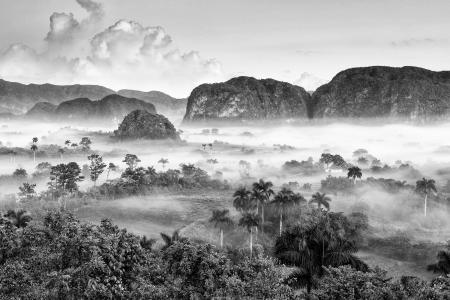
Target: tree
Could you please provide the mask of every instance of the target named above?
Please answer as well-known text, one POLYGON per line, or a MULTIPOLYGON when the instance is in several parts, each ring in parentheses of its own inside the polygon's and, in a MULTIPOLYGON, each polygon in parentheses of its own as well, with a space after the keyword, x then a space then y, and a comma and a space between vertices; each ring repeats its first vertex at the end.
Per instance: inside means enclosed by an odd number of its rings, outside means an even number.
POLYGON ((72 193, 78 189, 78 185, 77 183, 83 180, 85 176, 79 175, 81 174, 81 170, 79 166, 76 162, 71 162, 67 164, 60 164, 51 167, 50 178, 51 179, 50 186, 53 186, 63 194, 66 192, 72 193))
POLYGON ((9 220, 12 224, 18 228, 23 228, 27 226, 28 224, 32 219, 30 215, 24 210, 15 211, 13 210, 8 210, 4 217, 9 220))
POLYGON ((216 159, 208 159, 207 162, 209 164, 214 165, 218 163, 218 160, 216 159))
POLYGON ((38 149, 38 148, 36 144, 32 144, 30 148, 33 153, 33 158, 35 164, 36 161, 36 152, 38 149))
POLYGON ((272 189, 273 185, 272 182, 268 181, 267 182, 262 179, 261 179, 257 182, 253 183, 253 194, 254 196, 261 205, 261 212, 262 220, 261 225, 262 233, 264 233, 264 207, 266 203, 270 201, 270 196, 274 195, 274 191, 272 189))
POLYGON ((164 233, 160 233, 160 235, 163 240, 165 244, 164 245, 164 246, 160 249, 164 251, 175 243, 177 242, 186 241, 187 239, 183 237, 180 236, 179 231, 180 230, 175 230, 170 237, 169 235, 168 235, 164 233))
POLYGON ((325 195, 327 194, 323 193, 323 194, 318 192, 314 194, 313 194, 311 199, 310 202, 311 203, 315 203, 317 204, 319 209, 321 209, 321 206, 323 206, 328 210, 330 209, 330 205, 329 202, 331 202, 331 198, 325 195))
POLYGON ((26 170, 22 168, 20 168, 16 169, 13 173, 13 177, 18 178, 24 178, 28 176, 28 175, 26 170))
POLYGON ((416 192, 420 193, 425 195, 424 200, 424 215, 426 218, 427 214, 427 204, 428 196, 430 192, 437 192, 436 185, 435 186, 435 181, 436 180, 423 178, 423 179, 416 182, 416 192))
POLYGON ((133 154, 126 154, 124 160, 123 160, 130 170, 134 170, 137 166, 138 163, 142 161, 135 155, 133 154))
POLYGON ((34 143, 34 144, 38 142, 38 138, 37 137, 33 137, 32 139, 32 143, 34 143))
POLYGON ((48 162, 40 162, 36 167, 36 171, 40 173, 43 173, 50 172, 52 165, 48 162))
POLYGON ((285 188, 282 188, 275 196, 273 201, 272 202, 277 208, 280 217, 279 228, 279 233, 281 236, 282 230, 283 215, 286 210, 287 209, 302 202, 306 202, 306 200, 300 194, 296 194, 289 189, 285 188))
POLYGON ((113 163, 109 163, 108 166, 107 170, 107 174, 106 181, 108 181, 109 175, 111 171, 117 171, 118 167, 113 163))
POLYGON ((248 212, 246 212, 242 214, 242 216, 239 221, 239 226, 245 227, 246 228, 250 235, 250 258, 252 258, 253 248, 253 228, 258 226, 260 222, 260 218, 257 214, 248 212))
POLYGON ((255 209, 255 202, 251 197, 252 192, 245 187, 241 187, 235 191, 233 195, 234 199, 233 201, 233 205, 236 209, 237 210, 241 212, 247 212, 251 210, 255 209))
POLYGON ((90 150, 90 146, 92 143, 92 142, 89 137, 82 137, 82 138, 79 144, 82 146, 82 150, 84 151, 88 151, 90 150))
POLYGON ((320 158, 319 161, 320 162, 326 165, 326 169, 330 170, 330 167, 333 162, 333 155, 329 153, 322 153, 320 158))
POLYGON ((19 187, 19 197, 24 200, 29 200, 33 198, 34 195, 35 197, 36 192, 36 190, 35 192, 36 184, 32 184, 24 182, 22 186, 19 187))
POLYGON ((71 141, 70 140, 66 140, 64 144, 68 147, 71 145, 71 141))
POLYGON ((90 172, 90 177, 93 182, 95 187, 96 183, 96 182, 101 174, 102 174, 107 164, 103 163, 103 159, 100 155, 96 154, 93 154, 87 157, 90 162, 89 168, 90 172))
POLYGON ((216 209, 217 210, 213 210, 211 218, 210 217, 209 222, 213 223, 215 227, 218 227, 220 231, 220 247, 223 248, 223 231, 226 226, 230 226, 233 222, 229 215, 229 210, 227 209, 220 210, 216 209))
POLYGON ((276 240, 274 248, 274 255, 283 263, 297 267, 297 269, 287 280, 292 284, 298 286, 306 286, 308 294, 314 285, 315 279, 324 275, 324 266, 330 266, 335 267, 343 265, 349 265, 359 270, 367 271, 367 265, 354 255, 358 250, 355 244, 351 241, 345 238, 344 228, 341 221, 342 215, 315 210, 309 222, 305 224, 298 224, 287 228, 276 240))
POLYGON ((437 257, 438 261, 434 264, 432 264, 428 265, 427 269, 434 272, 435 273, 440 273, 444 275, 450 274, 450 240, 447 245, 447 250, 443 250, 438 252, 437 257))
POLYGON ((356 178, 361 178, 362 176, 362 172, 360 168, 355 166, 348 168, 347 178, 353 178, 353 181, 355 184, 356 178))
POLYGON ((165 158, 161 158, 158 162, 158 163, 162 164, 163 170, 165 170, 165 166, 169 161, 169 160, 165 158))
POLYGON ((58 152, 60 155, 61 160, 63 160, 63 156, 65 152, 66 151, 62 148, 60 148, 59 147, 58 152))

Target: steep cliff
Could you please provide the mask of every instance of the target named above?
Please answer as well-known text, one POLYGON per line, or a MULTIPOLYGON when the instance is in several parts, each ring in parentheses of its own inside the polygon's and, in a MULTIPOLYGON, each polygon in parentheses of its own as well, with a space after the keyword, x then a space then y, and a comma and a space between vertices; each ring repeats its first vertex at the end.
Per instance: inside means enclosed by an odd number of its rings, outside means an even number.
POLYGON ((315 118, 365 118, 382 117, 415 119, 436 118, 448 116, 450 112, 450 72, 437 72, 415 67, 404 67, 400 68, 376 66, 374 67, 356 68, 345 70, 339 73, 327 84, 320 87, 313 93, 311 109, 315 118))
POLYGON ((115 137, 121 139, 171 139, 178 140, 179 137, 174 126, 167 118, 162 115, 151 113, 145 110, 135 110, 127 115, 114 133, 115 137))
POLYGON ((188 99, 184 121, 208 120, 265 119, 292 118, 306 118, 308 114, 307 105, 310 99, 310 95, 302 88, 291 84, 270 79, 257 80, 251 77, 237 77, 223 83, 207 84, 201 85, 194 89, 188 99))

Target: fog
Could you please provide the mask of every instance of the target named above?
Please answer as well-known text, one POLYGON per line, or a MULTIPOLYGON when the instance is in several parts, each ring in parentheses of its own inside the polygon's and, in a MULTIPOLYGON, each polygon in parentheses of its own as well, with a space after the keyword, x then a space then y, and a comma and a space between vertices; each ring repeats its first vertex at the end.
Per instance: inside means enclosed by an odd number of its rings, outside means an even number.
MULTIPOLYGON (((175 142, 142 140, 123 142, 111 138, 113 130, 117 128, 117 124, 95 124, 33 123, 3 120, 0 124, 0 142, 8 149, 16 147, 25 149, 29 153, 12 156, 5 151, 0 157, 0 175, 10 175, 18 168, 24 168, 31 175, 39 162, 48 161, 53 165, 63 162, 75 161, 82 165, 88 163, 86 155, 65 153, 62 158, 59 154, 46 152, 46 147, 53 144, 63 147, 66 139, 78 143, 83 136, 88 136, 92 141, 91 149, 102 155, 106 163, 112 162, 124 169, 123 156, 128 153, 136 154, 141 160, 140 166, 154 166, 156 170, 163 171, 163 166, 157 162, 162 158, 170 160, 164 169, 178 168, 180 163, 192 163, 208 172, 212 177, 227 180, 233 188, 243 185, 249 185, 260 178, 273 181, 276 191, 287 182, 312 183, 312 191, 301 191, 308 200, 312 192, 319 190, 322 180, 328 175, 346 177, 346 171, 332 170, 328 173, 301 174, 286 172, 282 167, 285 162, 293 160, 302 161, 311 157, 316 164, 322 152, 328 152, 341 155, 347 162, 356 163, 354 151, 361 148, 366 149, 369 155, 380 160, 382 165, 398 166, 400 161, 411 165, 418 171, 409 177, 396 169, 379 175, 363 171, 363 179, 370 177, 392 178, 414 185, 422 176, 435 179, 439 190, 450 178, 450 141, 446 140, 450 127, 450 123, 425 126, 398 124, 368 125, 344 123, 314 124, 273 124, 269 126, 252 125, 190 126, 182 123, 178 118, 174 125, 180 130, 182 142, 175 142), (36 164, 29 149, 32 137, 39 137, 36 164), (210 159, 215 159, 217 163, 211 163, 210 159)), ((218 206, 231 208, 232 193, 206 191, 202 194, 186 198, 179 195, 157 195, 111 201, 106 204, 94 203, 86 208, 80 208, 80 214, 88 220, 97 220, 101 217, 113 217, 117 222, 139 233, 155 236, 160 232, 188 225, 192 222, 207 217, 212 209, 218 206), (197 199, 210 199, 200 205, 197 199)), ((352 212, 363 202, 371 224, 376 234, 387 235, 400 231, 405 232, 419 240, 445 241, 450 231, 449 212, 442 203, 430 207, 431 217, 423 218, 420 199, 411 192, 392 194, 380 189, 365 187, 354 196, 332 195, 331 210, 352 212)), ((8 182, 1 185, 2 196, 18 192, 18 184, 8 182)), ((39 191, 46 189, 47 177, 37 182, 39 191)), ((82 190, 92 186, 92 182, 87 178, 80 184, 82 190)), ((120 177, 120 171, 109 173, 109 179, 120 177)), ((99 185, 106 180, 106 172, 99 178, 99 185)))

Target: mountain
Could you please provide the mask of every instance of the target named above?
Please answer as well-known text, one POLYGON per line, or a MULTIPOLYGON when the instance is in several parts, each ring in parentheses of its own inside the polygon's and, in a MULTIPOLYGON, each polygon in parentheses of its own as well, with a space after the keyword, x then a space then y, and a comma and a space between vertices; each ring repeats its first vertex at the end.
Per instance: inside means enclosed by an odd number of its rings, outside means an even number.
POLYGON ((115 94, 111 94, 97 101, 93 101, 87 98, 79 98, 63 102, 57 106, 54 106, 50 103, 38 103, 31 109, 27 112, 27 116, 40 118, 42 117, 55 119, 74 120, 90 120, 108 119, 111 120, 121 120, 132 111, 139 109, 141 110, 145 110, 151 113, 156 113, 156 110, 153 104, 138 99, 125 97, 115 94))
POLYGON ((176 112, 184 114, 186 107, 187 99, 177 99, 170 96, 164 93, 157 91, 144 92, 135 90, 124 90, 126 89, 116 92, 120 95, 127 97, 140 99, 148 102, 153 104, 159 112, 166 114, 176 112))
POLYGON ((46 119, 54 115, 54 113, 57 107, 58 106, 48 102, 38 102, 25 114, 30 117, 35 117, 44 118, 46 119))
POLYGON ((400 68, 377 66, 369 67, 348 69, 339 73, 327 84, 320 87, 313 93, 311 109, 314 113, 314 118, 365 118, 382 117, 415 119, 436 118, 450 115, 450 72, 437 72, 415 67, 404 67, 400 68))
POLYGON ((115 137, 121 139, 171 139, 178 140, 179 137, 173 124, 164 116, 144 110, 136 110, 131 112, 124 118, 119 127, 114 133, 115 137))
POLYGON ((223 83, 205 84, 201 85, 193 90, 188 99, 186 113, 184 117, 184 121, 208 120, 265 119, 290 118, 295 117, 306 118, 308 114, 307 109, 307 104, 310 100, 310 96, 303 88, 284 82, 268 79, 259 80, 251 77, 242 77, 233 78, 223 83))
POLYGON ((67 85, 63 86, 48 84, 36 85, 38 84, 29 84, 27 85, 19 83, 6 81, 0 79, 0 112, 8 112, 20 114, 25 112, 30 109, 33 105, 39 102, 48 102, 52 104, 57 104, 71 99, 84 97, 97 100, 116 92, 104 87, 93 85, 67 85))

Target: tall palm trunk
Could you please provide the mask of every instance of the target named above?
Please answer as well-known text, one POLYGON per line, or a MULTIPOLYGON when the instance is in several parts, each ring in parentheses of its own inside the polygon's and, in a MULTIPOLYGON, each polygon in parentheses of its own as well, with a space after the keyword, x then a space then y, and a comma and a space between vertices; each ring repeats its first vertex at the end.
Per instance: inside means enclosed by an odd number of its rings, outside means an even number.
POLYGON ((264 234, 264 203, 262 203, 261 206, 261 214, 262 216, 261 229, 262 234, 264 234))
POLYGON ((222 250, 223 246, 223 229, 220 229, 220 247, 222 250))
POLYGON ((34 164, 36 161, 36 153, 34 150, 33 152, 34 164))
POLYGON ((250 258, 252 258, 253 244, 253 238, 252 231, 253 233, 253 228, 250 228, 250 258))
POLYGON ((279 234, 281 237, 282 233, 282 221, 283 215, 281 211, 280 215, 280 219, 279 230, 279 234))
POLYGON ((426 218, 427 214, 427 203, 428 193, 425 193, 424 204, 424 215, 426 218))

